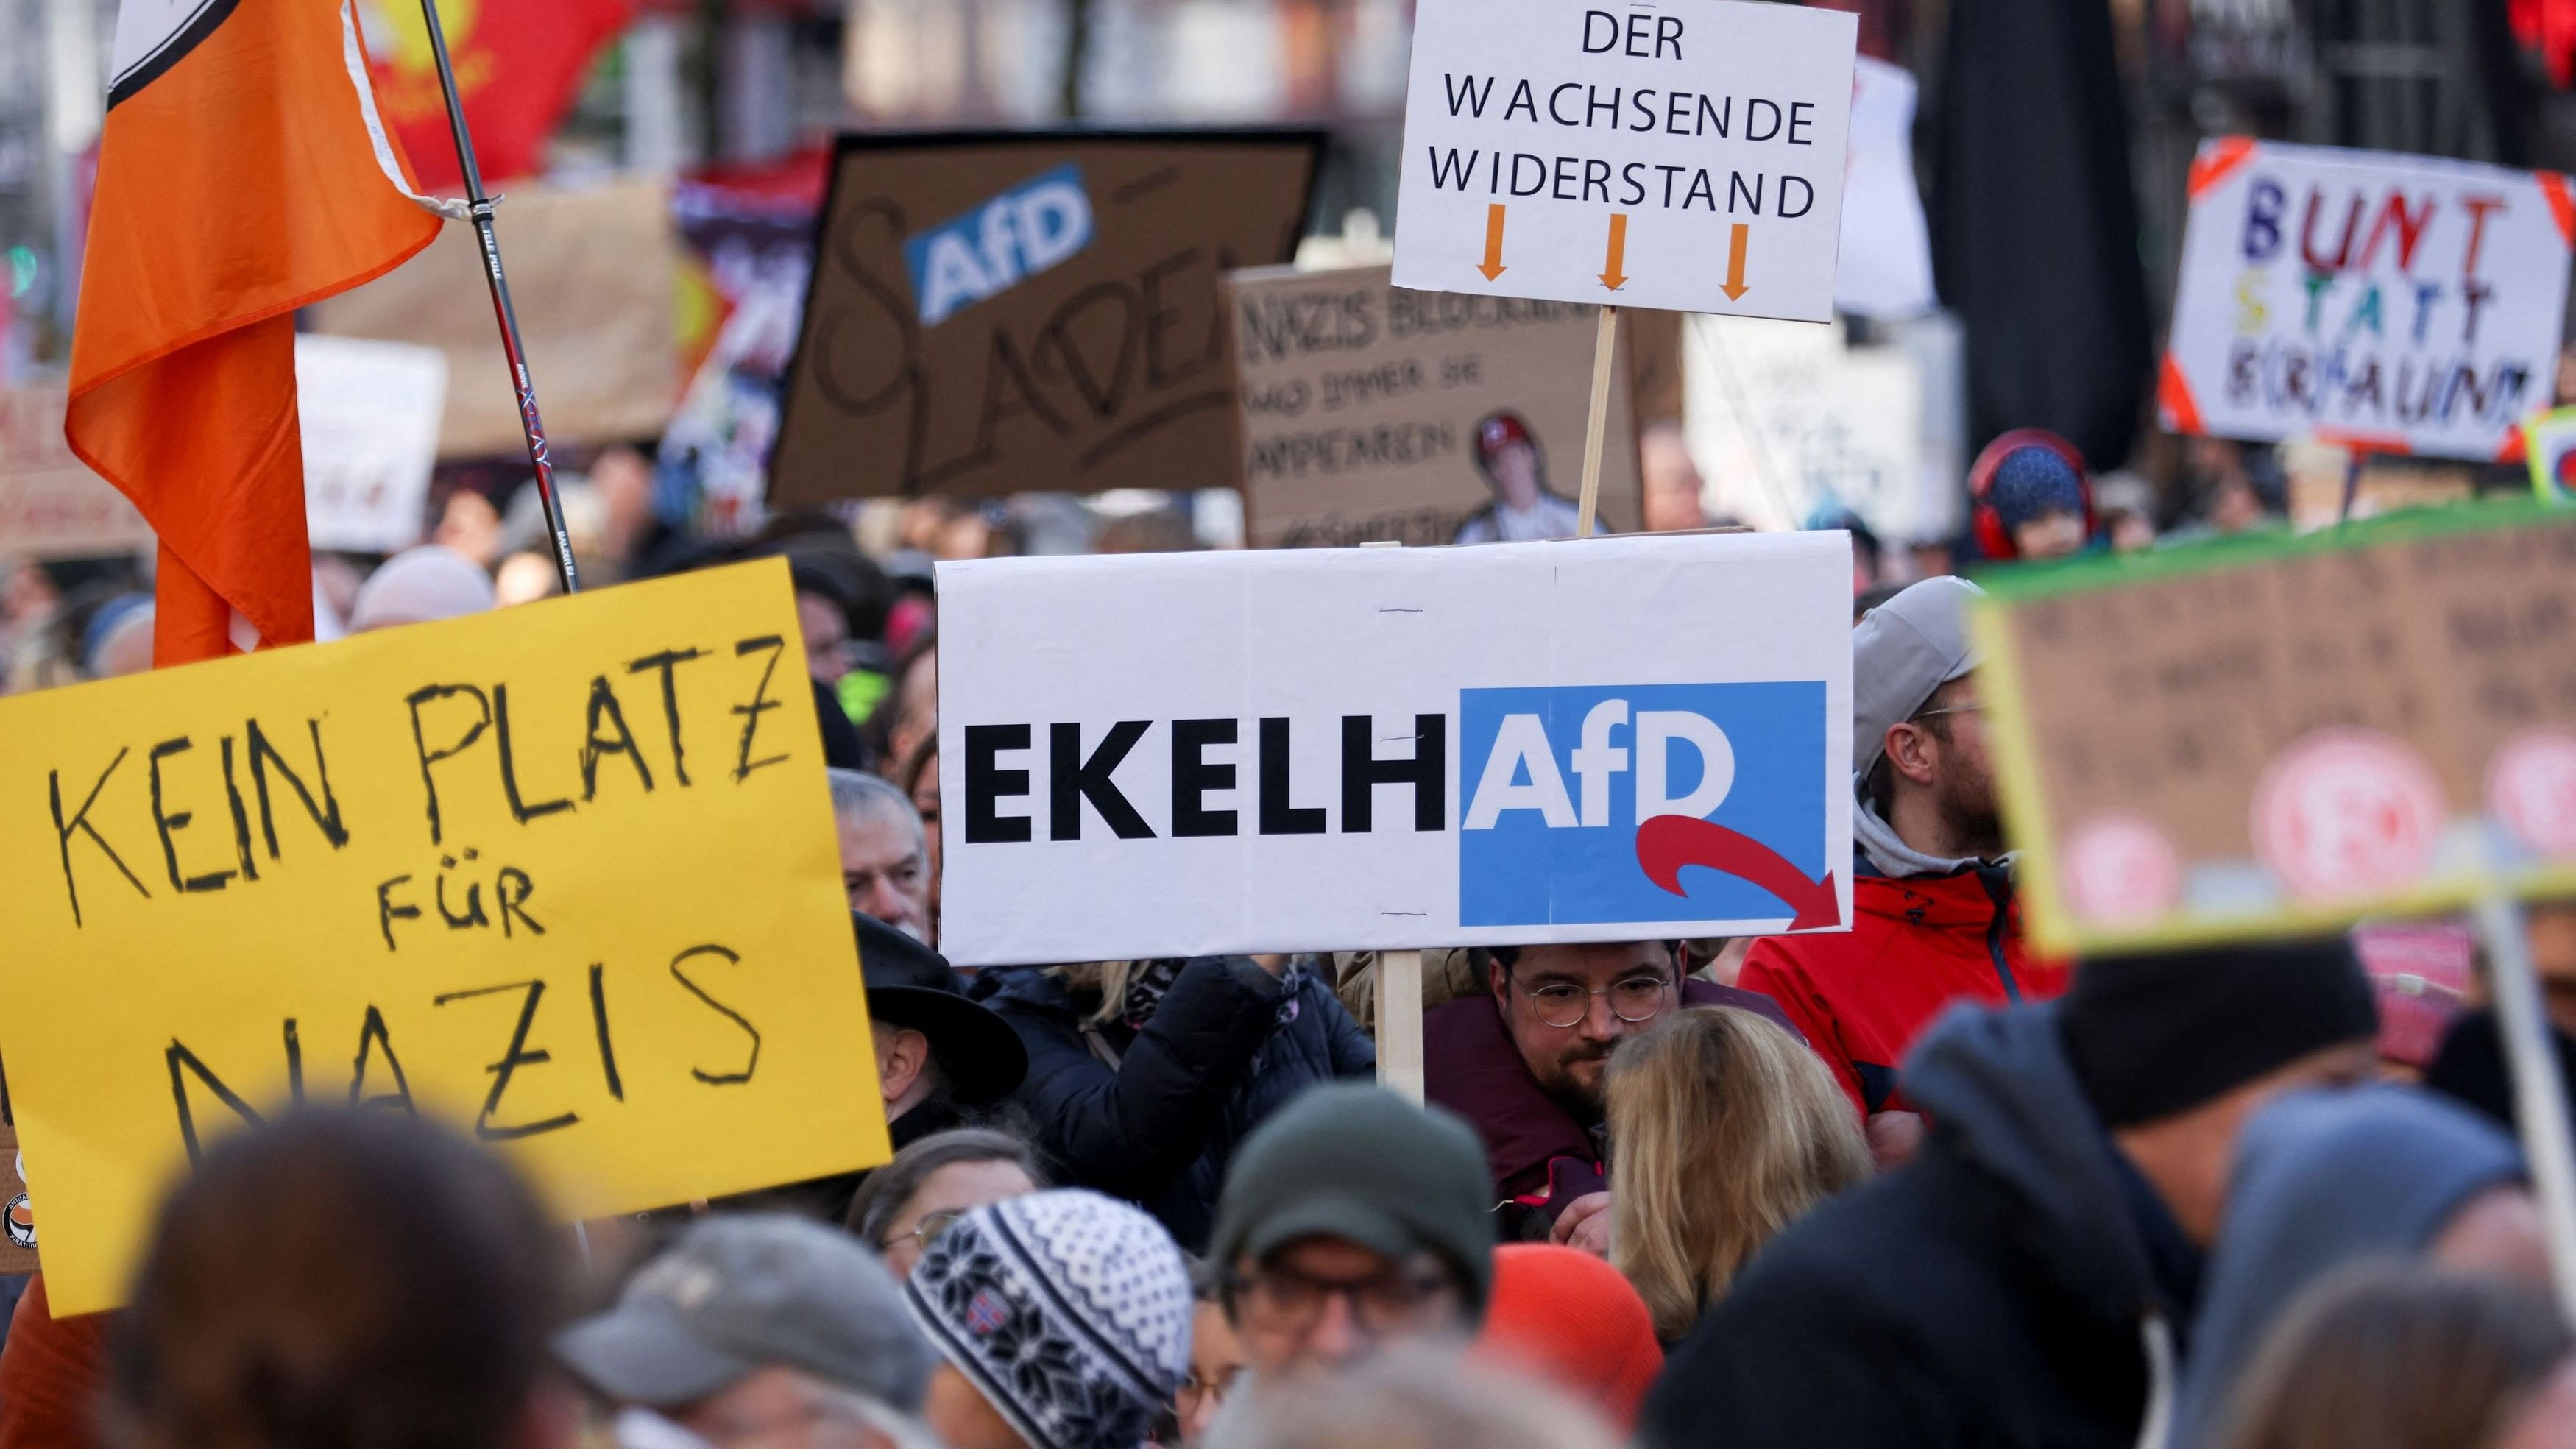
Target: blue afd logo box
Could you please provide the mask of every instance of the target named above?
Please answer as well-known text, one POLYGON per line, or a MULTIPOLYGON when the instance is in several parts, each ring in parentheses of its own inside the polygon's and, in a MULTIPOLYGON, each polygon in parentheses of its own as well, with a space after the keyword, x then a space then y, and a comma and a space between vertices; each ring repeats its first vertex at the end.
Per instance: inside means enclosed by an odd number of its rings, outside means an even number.
POLYGON ((1471 927, 1793 918, 1800 927, 1838 924, 1833 882, 1826 874, 1826 687, 1823 681, 1492 689, 1461 691, 1460 924, 1471 927))
POLYGON ((935 326, 960 309, 997 295, 1083 251, 1095 238, 1094 213, 1079 164, 1069 162, 1041 173, 972 210, 905 239, 902 250, 923 326, 935 326))

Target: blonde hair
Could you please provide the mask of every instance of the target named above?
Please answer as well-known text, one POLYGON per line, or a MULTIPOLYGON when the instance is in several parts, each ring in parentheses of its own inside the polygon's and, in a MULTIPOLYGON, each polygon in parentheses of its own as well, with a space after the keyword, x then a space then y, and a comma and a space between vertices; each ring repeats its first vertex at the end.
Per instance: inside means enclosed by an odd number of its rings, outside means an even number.
POLYGON ((1100 998, 1084 1019, 1090 1025, 1105 1026, 1119 1020, 1129 986, 1145 963, 1134 960, 1063 964, 1050 968, 1074 992, 1097 991, 1100 998))
POLYGON ((1757 1249, 1818 1202, 1868 1176, 1871 1164, 1866 1142, 1847 1101, 1819 1060, 1788 1031, 1752 1013, 1726 1006, 1685 1009, 1620 1047, 1607 1068, 1605 1090, 1615 1204, 1610 1261, 1633 1283, 1651 1310, 1659 1338, 1675 1340, 1718 1298, 1757 1249))

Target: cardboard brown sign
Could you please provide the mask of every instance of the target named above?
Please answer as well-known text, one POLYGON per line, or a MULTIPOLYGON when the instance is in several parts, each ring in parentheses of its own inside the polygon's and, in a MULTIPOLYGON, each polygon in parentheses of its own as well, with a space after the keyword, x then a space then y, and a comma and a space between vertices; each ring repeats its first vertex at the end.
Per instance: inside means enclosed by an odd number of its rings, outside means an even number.
POLYGON ((39 1270, 37 1234, 27 1185, 21 1177, 16 1129, 12 1124, 0 1120, 0 1277, 25 1275, 39 1270))
MULTIPOLYGON (((1344 546, 1389 539, 1417 546, 1490 540, 1505 490, 1480 464, 1479 434, 1491 424, 1498 439, 1515 435, 1505 419, 1516 418, 1536 447, 1543 502, 1523 498, 1520 507, 1562 523, 1549 536, 1572 536, 1596 335, 1596 309, 1586 305, 1398 289, 1383 266, 1322 272, 1269 268, 1236 273, 1226 282, 1249 537, 1256 546, 1344 546)), ((1608 532, 1637 529, 1643 509, 1625 369, 1614 375, 1598 519, 1608 532)))
POLYGON ((1227 270, 1286 261, 1300 236, 1323 139, 1314 132, 1166 132, 844 137, 837 158, 771 477, 770 502, 782 506, 853 497, 1233 486, 1232 402, 1218 281, 1227 270))
MULTIPOLYGON (((656 436, 669 422, 681 385, 673 302, 683 254, 665 181, 623 181, 582 190, 516 184, 498 213, 497 232, 547 434, 554 446, 597 445, 656 436)), ((417 344, 446 354, 449 376, 439 439, 440 458, 519 455, 525 449, 518 404, 500 349, 478 243, 472 227, 451 224, 423 253, 374 283, 341 294, 315 308, 316 332, 417 344)))
POLYGON ((1995 598, 1979 611, 1999 777, 2035 933, 2051 948, 2092 948, 2245 935, 2327 925, 2371 911, 2451 906, 2492 888, 2536 893, 2576 885, 2576 513, 2523 506, 2418 512, 2295 539, 2261 539, 1991 580, 1995 598))
POLYGON ((69 450, 64 437, 65 391, 60 383, 0 389, 0 557, 55 559, 127 553, 153 542, 152 530, 122 493, 83 464, 69 450))

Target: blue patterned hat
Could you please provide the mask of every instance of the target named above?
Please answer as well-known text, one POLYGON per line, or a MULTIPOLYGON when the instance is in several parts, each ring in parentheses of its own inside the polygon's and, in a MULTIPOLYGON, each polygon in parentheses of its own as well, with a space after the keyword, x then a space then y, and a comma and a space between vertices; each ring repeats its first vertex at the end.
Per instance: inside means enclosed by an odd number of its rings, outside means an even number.
POLYGON ((971 1211, 935 1240, 905 1284, 906 1301, 927 1338, 971 1381, 1034 1449, 1135 1449, 1187 1374, 1194 1297, 1180 1251, 1157 1222, 1132 1206, 1086 1190, 1058 1190, 1008 1200, 971 1211))

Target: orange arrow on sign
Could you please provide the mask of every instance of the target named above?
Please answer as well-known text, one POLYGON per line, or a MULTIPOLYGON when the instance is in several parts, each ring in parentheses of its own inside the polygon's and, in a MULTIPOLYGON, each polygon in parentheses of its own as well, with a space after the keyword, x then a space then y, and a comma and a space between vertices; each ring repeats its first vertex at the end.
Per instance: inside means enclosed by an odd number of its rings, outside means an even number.
POLYGON ((1628 216, 1623 213, 1615 213, 1610 217, 1605 270, 1598 279, 1608 288, 1616 291, 1630 278, 1622 271, 1628 216))
POLYGON ((1489 204, 1484 259, 1478 269, 1489 282, 1498 278, 1506 269, 1502 262, 1506 209, 1505 203, 1489 204))
POLYGON ((1749 231, 1749 224, 1735 223, 1732 229, 1727 279, 1722 288, 1730 300, 1739 300, 1748 289, 1744 277, 1749 231))

